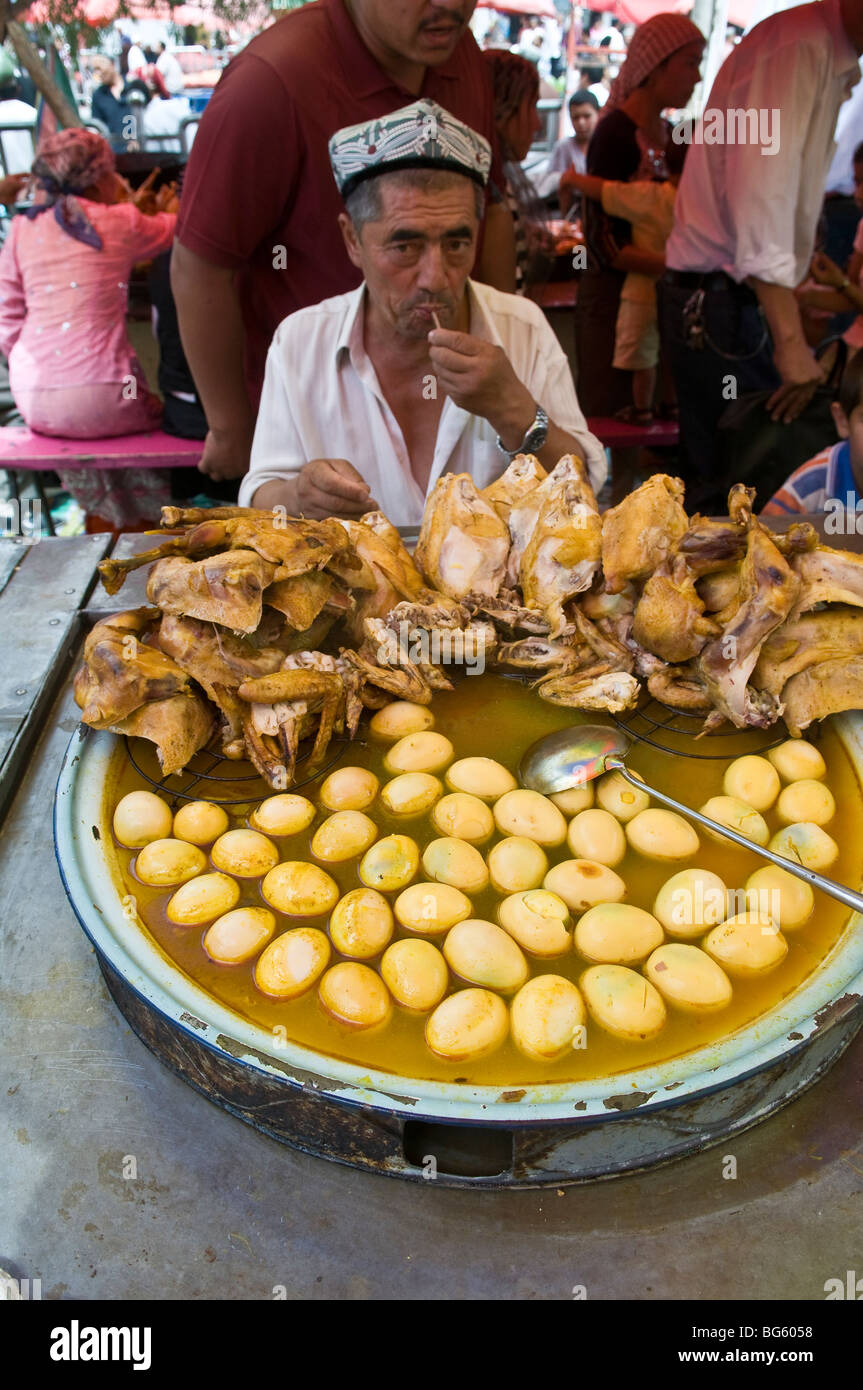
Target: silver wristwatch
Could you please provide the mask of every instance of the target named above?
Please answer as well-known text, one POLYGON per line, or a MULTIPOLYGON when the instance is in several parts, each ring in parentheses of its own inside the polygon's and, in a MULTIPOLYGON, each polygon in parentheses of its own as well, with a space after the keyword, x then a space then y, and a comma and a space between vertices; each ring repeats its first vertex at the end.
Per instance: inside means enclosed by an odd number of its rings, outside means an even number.
POLYGON ((548 415, 541 406, 537 406, 535 419, 528 429, 522 442, 517 449, 511 451, 506 449, 499 436, 497 440, 497 445, 510 461, 520 454, 534 453, 543 447, 547 441, 549 421, 548 415))

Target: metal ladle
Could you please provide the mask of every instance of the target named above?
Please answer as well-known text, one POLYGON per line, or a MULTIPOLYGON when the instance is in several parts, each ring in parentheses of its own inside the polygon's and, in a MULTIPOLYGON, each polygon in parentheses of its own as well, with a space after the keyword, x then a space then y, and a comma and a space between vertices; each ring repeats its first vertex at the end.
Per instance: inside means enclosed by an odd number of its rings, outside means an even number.
POLYGON ((616 771, 634 787, 689 819, 788 872, 857 911, 863 913, 863 894, 854 891, 837 882, 758 845, 734 830, 711 819, 655 789, 629 772, 623 760, 633 742, 623 731, 609 726, 582 725, 570 727, 539 739, 527 751, 520 762, 519 773, 522 786, 549 796, 582 786, 607 772, 616 771))

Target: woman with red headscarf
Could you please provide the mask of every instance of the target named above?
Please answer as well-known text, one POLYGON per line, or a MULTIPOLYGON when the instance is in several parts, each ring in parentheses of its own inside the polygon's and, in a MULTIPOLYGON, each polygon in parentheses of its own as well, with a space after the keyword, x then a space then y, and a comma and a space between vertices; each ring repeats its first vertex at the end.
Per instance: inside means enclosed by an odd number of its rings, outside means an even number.
POLYGON ((507 50, 487 49, 481 55, 490 73, 494 98, 495 125, 503 159, 506 184, 500 191, 513 217, 516 257, 516 293, 524 294, 531 280, 537 253, 548 248, 549 238, 545 229, 541 204, 521 165, 542 125, 537 106, 540 93, 540 79, 536 64, 507 50))
MULTIPOLYGON (((21 414, 32 430, 49 435, 83 438, 135 433, 157 426, 161 416, 161 401, 149 390, 126 333, 128 282, 133 265, 166 251, 172 243, 176 218, 172 211, 146 216, 130 201, 116 201, 121 192, 112 151, 104 138, 86 129, 68 129, 45 141, 31 170, 40 192, 36 206, 14 219, 0 256, 0 351, 9 359, 10 388, 21 414)), ((77 469, 65 482, 85 507, 118 525, 151 518, 156 511, 151 495, 156 482, 143 469, 125 481, 122 494, 106 474, 77 469)))
MULTIPOLYGON (((636 179, 668 179, 665 156, 671 128, 662 111, 685 107, 698 80, 705 39, 689 18, 676 14, 658 14, 639 27, 630 42, 625 62, 613 84, 588 150, 587 172, 600 178, 627 182, 636 179)), ((613 369, 615 327, 622 285, 627 273, 633 271, 659 276, 664 268, 661 259, 632 246, 631 224, 608 216, 597 201, 586 200, 583 220, 589 263, 580 281, 576 317, 579 398, 586 415, 609 416, 631 404, 631 374, 613 369)))

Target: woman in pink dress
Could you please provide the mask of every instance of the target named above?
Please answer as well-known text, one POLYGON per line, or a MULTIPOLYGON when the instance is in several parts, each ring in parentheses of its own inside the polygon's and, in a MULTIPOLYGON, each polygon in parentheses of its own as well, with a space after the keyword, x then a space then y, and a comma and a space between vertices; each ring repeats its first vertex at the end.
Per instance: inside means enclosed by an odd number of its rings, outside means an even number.
MULTIPOLYGON (((175 213, 143 214, 133 203, 116 201, 120 188, 112 151, 102 136, 82 128, 62 131, 44 143, 32 171, 40 192, 38 204, 25 215, 14 218, 0 256, 0 351, 8 357, 11 392, 22 415, 32 430, 49 435, 83 438, 135 433, 159 426, 162 404, 149 390, 126 333, 128 282, 133 265, 166 251, 174 240, 175 213)), ((136 470, 130 474, 78 469, 60 476, 84 507, 119 525, 151 519, 167 486, 157 470, 136 470)))

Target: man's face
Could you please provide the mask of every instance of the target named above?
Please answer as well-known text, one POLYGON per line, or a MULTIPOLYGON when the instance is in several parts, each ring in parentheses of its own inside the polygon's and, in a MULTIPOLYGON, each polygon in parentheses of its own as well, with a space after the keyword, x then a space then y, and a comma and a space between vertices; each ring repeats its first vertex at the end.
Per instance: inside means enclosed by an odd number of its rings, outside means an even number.
POLYGON ((465 287, 475 257, 478 226, 472 180, 458 177, 442 187, 414 188, 383 179, 381 190, 382 215, 379 220, 366 222, 358 238, 345 213, 342 219, 349 256, 362 269, 371 303, 381 318, 398 336, 415 340, 425 338, 434 325, 433 311, 444 328, 456 328, 465 293, 465 287))
POLYGON ((381 45, 400 57, 419 64, 432 66, 443 63, 449 58, 466 30, 477 0, 350 0, 350 8, 360 24, 372 32, 381 45))
POLYGON ((598 111, 589 103, 582 103, 571 106, 570 111, 570 117, 576 138, 580 144, 588 144, 598 121, 598 111))

